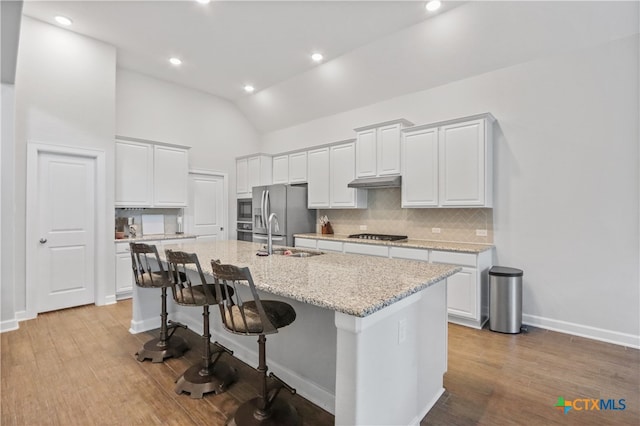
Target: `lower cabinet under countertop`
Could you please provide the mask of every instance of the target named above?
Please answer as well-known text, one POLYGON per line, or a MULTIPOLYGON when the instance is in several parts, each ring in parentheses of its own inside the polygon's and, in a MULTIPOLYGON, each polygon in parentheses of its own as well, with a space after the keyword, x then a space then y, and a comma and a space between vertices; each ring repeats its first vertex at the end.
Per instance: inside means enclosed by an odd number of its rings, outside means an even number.
POLYGON ((191 235, 186 235, 176 236, 172 235, 170 238, 160 239, 150 239, 147 237, 143 237, 135 239, 130 239, 116 240, 115 245, 116 272, 115 275, 115 288, 116 300, 121 300, 131 298, 133 289, 135 283, 133 275, 132 263, 129 242, 138 242, 157 246, 158 251, 163 250, 163 245, 170 244, 192 242, 196 242, 196 237, 191 235))
POLYGON ((489 312, 488 272, 493 263, 494 248, 476 252, 461 252, 457 249, 453 251, 439 249, 407 247, 403 247, 396 245, 386 245, 382 242, 370 243, 362 243, 341 241, 337 239, 313 239, 306 235, 302 237, 295 237, 295 246, 320 250, 373 256, 416 260, 425 262, 450 264, 462 267, 461 271, 447 278, 447 309, 449 322, 474 328, 481 329, 487 321, 489 312))

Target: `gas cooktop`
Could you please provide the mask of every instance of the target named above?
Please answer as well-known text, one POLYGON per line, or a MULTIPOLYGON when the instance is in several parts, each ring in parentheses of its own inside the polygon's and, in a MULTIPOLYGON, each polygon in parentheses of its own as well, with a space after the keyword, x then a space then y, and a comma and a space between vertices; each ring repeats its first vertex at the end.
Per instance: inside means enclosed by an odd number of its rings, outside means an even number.
POLYGON ((407 240, 407 236, 394 235, 378 234, 362 233, 364 234, 353 234, 348 236, 348 238, 361 239, 375 240, 384 241, 400 241, 407 240))

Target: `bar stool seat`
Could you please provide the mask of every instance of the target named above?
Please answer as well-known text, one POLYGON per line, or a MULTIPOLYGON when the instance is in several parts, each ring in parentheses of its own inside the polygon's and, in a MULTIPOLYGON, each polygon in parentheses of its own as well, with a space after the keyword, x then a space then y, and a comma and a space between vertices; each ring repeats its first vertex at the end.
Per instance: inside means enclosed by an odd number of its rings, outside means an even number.
POLYGON ((209 306, 217 304, 219 299, 233 294, 233 289, 225 286, 216 287, 212 284, 207 283, 196 254, 178 251, 166 250, 166 256, 169 267, 169 274, 174 301, 181 306, 203 307, 202 362, 191 366, 176 380, 175 393, 180 394, 184 392, 189 393, 192 398, 201 398, 207 393, 213 392, 217 394, 226 391, 229 385, 237 379, 237 370, 226 363, 218 360, 225 351, 232 356, 233 352, 217 342, 211 343, 211 337, 209 319, 209 306), (194 269, 202 284, 193 283, 187 271, 187 265, 194 269), (210 350, 213 345, 214 351, 210 350))
MULTIPOLYGON (((255 301, 248 301, 243 303, 244 309, 244 313, 238 306, 232 306, 223 313, 223 321, 227 329, 234 329, 236 333, 243 334, 260 334, 263 330, 262 321, 255 301), (241 320, 244 314, 246 321, 241 320)), ((272 324, 277 328, 281 328, 293 323, 296 317, 295 311, 290 305, 283 302, 270 300, 265 300, 261 302, 267 317, 272 324)))
POLYGON ((163 362, 166 358, 182 356, 189 348, 185 340, 179 336, 173 336, 177 327, 188 328, 184 325, 167 319, 168 315, 166 302, 167 294, 167 289, 171 284, 168 274, 164 269, 158 255, 157 248, 153 245, 131 242, 130 247, 134 280, 139 288, 161 288, 161 323, 160 336, 146 342, 136 354, 137 360, 141 362, 148 358, 155 363, 163 362), (156 270, 153 270, 152 263, 155 263, 156 270))
POLYGON ((293 394, 297 393, 295 389, 291 387, 272 373, 267 376, 268 368, 266 364, 266 334, 278 333, 278 329, 289 325, 294 322, 296 315, 295 310, 288 304, 280 301, 268 300, 261 300, 258 295, 249 268, 242 268, 232 265, 224 265, 213 259, 211 263, 216 289, 226 286, 234 288, 234 293, 227 292, 218 303, 223 324, 226 330, 232 333, 237 334, 258 336, 259 362, 257 369, 261 374, 261 388, 258 396, 242 404, 236 411, 227 424, 231 426, 255 426, 259 425, 282 426, 297 426, 303 423, 293 405, 276 397, 283 388, 293 394), (249 288, 252 300, 243 301, 237 285, 241 282, 246 283, 249 288))

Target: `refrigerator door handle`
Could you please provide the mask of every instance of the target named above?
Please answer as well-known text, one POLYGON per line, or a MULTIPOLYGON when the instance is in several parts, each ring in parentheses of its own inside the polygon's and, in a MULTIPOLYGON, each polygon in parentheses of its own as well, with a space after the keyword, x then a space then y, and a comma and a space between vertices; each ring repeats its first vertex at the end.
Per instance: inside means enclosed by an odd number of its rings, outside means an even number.
POLYGON ((265 226, 265 214, 264 210, 265 202, 266 190, 263 190, 261 196, 261 207, 260 205, 261 213, 261 221, 260 228, 264 228, 265 226))
MULTIPOLYGON (((265 205, 265 217, 267 221, 270 215, 270 195, 269 190, 266 190, 265 205)), ((268 225, 270 224, 266 223, 266 227, 270 226, 268 225)))

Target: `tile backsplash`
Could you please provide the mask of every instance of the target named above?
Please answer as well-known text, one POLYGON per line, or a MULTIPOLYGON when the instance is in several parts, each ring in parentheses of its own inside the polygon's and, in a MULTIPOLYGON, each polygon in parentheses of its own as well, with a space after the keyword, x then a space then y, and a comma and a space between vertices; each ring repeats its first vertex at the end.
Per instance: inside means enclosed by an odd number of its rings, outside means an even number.
POLYGON ((483 243, 491 244, 493 240, 493 209, 483 208, 401 208, 401 192, 399 188, 368 190, 368 209, 342 209, 318 210, 318 216, 328 216, 335 234, 371 233, 405 235, 413 239, 417 239, 460 242, 483 243), (476 236, 476 230, 487 230, 487 236, 476 236), (440 233, 433 233, 431 228, 440 228, 440 233), (367 225, 366 231, 360 230, 360 225, 367 225))

